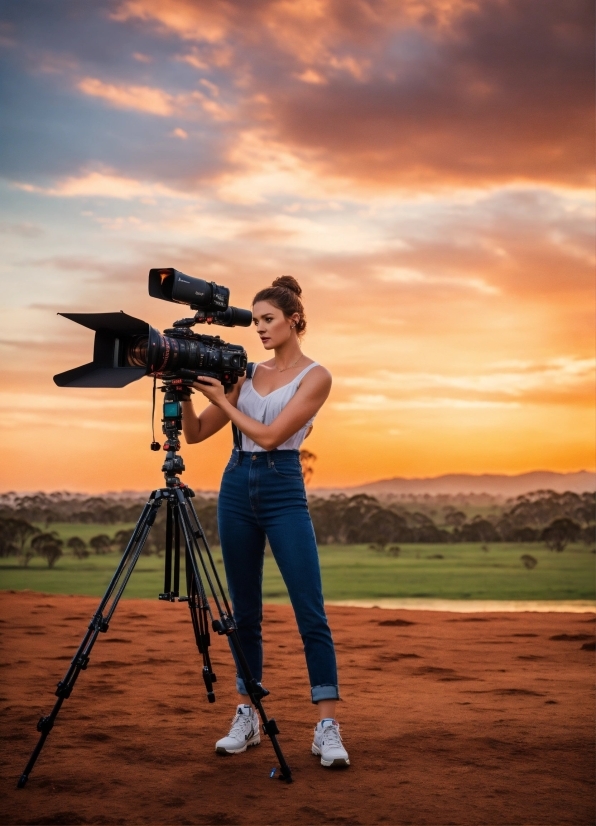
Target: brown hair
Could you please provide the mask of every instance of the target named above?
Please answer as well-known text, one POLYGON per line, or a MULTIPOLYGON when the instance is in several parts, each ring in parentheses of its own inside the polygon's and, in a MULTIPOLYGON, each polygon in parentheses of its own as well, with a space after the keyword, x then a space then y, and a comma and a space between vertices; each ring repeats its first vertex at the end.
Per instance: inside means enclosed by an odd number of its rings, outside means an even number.
POLYGON ((300 298, 302 290, 299 284, 295 278, 289 275, 284 275, 274 280, 271 286, 260 291, 256 294, 253 300, 253 305, 260 301, 266 301, 278 308, 281 309, 284 314, 288 318, 297 313, 300 317, 295 326, 297 334, 301 337, 304 333, 306 329, 306 321, 303 304, 300 298))

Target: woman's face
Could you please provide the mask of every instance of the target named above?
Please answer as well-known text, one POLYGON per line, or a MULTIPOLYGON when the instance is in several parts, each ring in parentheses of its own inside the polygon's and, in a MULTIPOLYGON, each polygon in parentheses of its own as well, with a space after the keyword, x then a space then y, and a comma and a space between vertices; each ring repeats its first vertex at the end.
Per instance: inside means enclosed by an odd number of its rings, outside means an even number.
POLYGON ((292 326, 299 318, 298 313, 288 319, 281 309, 266 301, 259 301, 253 305, 253 322, 265 349, 269 350, 279 347, 296 333, 292 326))

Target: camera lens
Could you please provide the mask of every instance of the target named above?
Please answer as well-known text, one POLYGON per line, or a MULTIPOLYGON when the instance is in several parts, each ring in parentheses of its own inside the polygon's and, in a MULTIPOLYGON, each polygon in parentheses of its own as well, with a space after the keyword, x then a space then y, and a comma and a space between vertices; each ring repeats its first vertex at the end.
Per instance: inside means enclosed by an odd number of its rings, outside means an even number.
POLYGON ((131 341, 127 348, 126 355, 126 362, 128 366, 137 367, 147 367, 148 336, 139 336, 131 341))
POLYGON ((131 339, 126 349, 125 360, 128 366, 145 368, 148 374, 173 373, 181 369, 193 370, 217 376, 225 372, 236 372, 244 370, 246 366, 246 355, 242 346, 226 344, 210 337, 204 337, 207 341, 192 337, 174 337, 160 334, 151 327, 149 336, 138 336, 131 339))
POLYGON ((147 375, 161 372, 167 369, 171 371, 177 366, 178 358, 178 344, 176 340, 161 334, 155 329, 148 325, 148 335, 135 336, 131 338, 126 345, 124 356, 127 365, 133 367, 140 367, 145 369, 147 375))

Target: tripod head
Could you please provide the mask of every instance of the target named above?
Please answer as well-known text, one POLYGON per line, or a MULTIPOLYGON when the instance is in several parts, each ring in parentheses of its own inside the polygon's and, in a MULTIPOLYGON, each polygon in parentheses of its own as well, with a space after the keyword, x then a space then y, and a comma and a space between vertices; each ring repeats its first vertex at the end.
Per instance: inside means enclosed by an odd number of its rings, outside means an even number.
MULTIPOLYGON (((167 488, 175 488, 184 486, 179 476, 185 469, 183 458, 178 453, 180 446, 179 436, 182 430, 182 401, 189 398, 192 390, 188 384, 184 384, 184 379, 174 378, 176 379, 165 380, 159 391, 164 392, 163 405, 162 431, 166 438, 162 448, 167 452, 162 467, 167 488)), ((151 450, 160 450, 160 444, 154 441, 151 445, 151 450)))

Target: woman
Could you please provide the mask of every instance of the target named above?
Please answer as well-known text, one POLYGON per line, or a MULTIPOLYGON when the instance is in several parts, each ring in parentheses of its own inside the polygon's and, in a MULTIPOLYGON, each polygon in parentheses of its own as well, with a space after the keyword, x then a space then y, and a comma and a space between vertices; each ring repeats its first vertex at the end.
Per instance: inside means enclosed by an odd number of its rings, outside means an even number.
MULTIPOLYGON (((307 326, 298 282, 291 276, 282 276, 256 295, 253 304, 253 321, 264 348, 274 354, 270 359, 255 366, 252 378, 244 377, 227 393, 216 379, 203 377, 193 386, 212 403, 197 417, 190 401, 184 403, 183 430, 187 443, 198 443, 208 438, 231 421, 240 432, 240 447, 235 447, 223 475, 218 504, 218 523, 227 580, 240 642, 252 674, 259 683, 262 677, 262 578, 265 542, 267 538, 287 587, 303 642, 311 687, 311 699, 318 707, 320 720, 315 729, 312 750, 325 766, 349 766, 348 754, 342 744, 334 709, 339 696, 334 646, 324 610, 318 554, 306 498, 298 449, 312 428, 313 419, 331 392, 331 373, 301 352, 300 340, 307 326)), ((260 742, 259 721, 241 677, 237 676, 236 686, 241 698, 228 735, 217 742, 215 751, 232 755, 260 742)))

